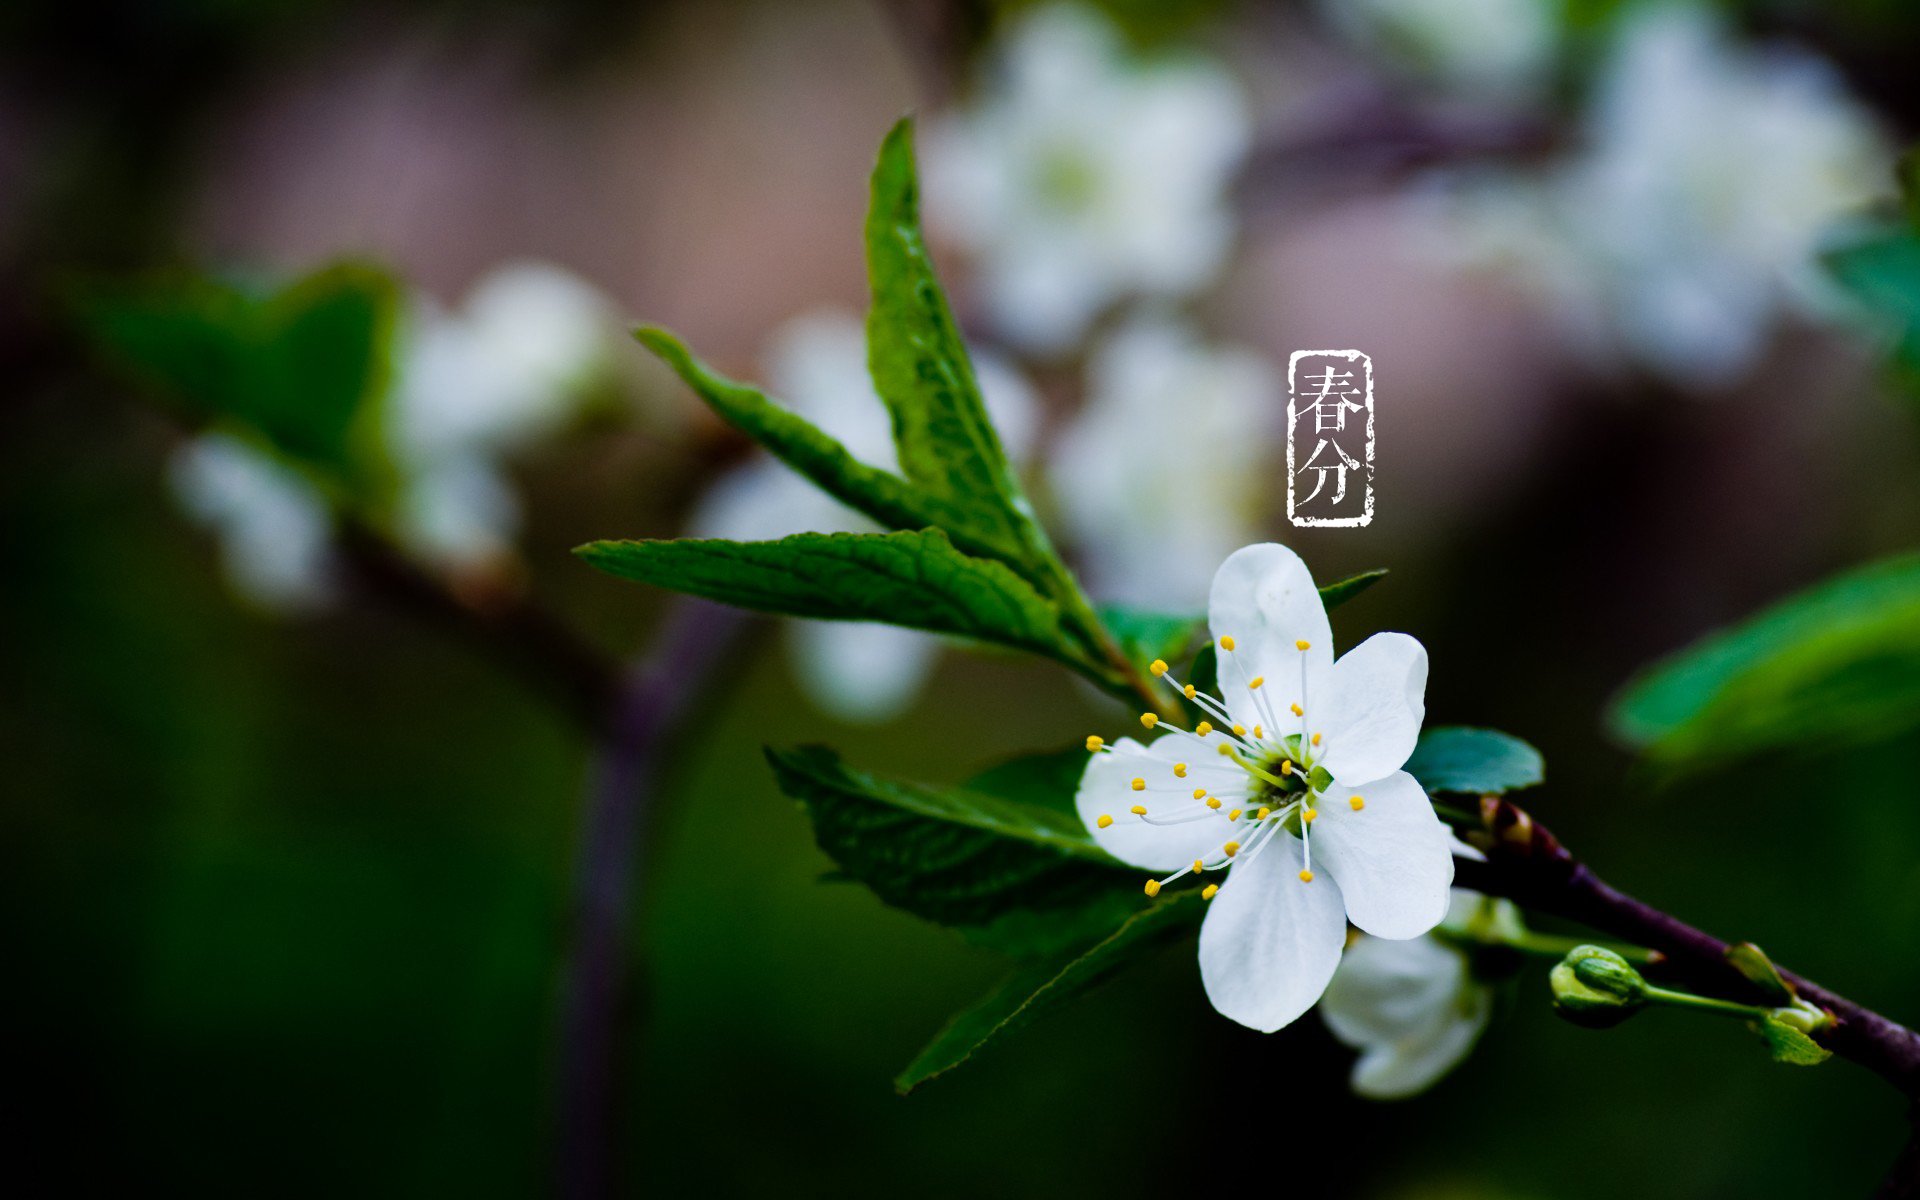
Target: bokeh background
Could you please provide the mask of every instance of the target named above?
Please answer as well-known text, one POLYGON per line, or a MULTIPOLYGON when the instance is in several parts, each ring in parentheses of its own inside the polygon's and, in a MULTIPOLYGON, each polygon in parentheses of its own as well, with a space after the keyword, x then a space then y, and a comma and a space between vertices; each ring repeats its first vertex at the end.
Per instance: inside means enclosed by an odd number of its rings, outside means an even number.
MULTIPOLYGON (((864 304, 859 232, 873 148, 899 112, 991 123, 1027 9, 931 3, 170 3, 12 6, 0 20, 0 348, 7 384, 0 466, 6 587, 0 591, 9 1108, 20 1161, 66 1192, 521 1195, 555 1186, 557 1058, 592 746, 568 715, 479 646, 356 587, 293 606, 238 592, 218 538, 182 504, 176 462, 189 431, 101 360, 62 299, 70 283, 188 265, 237 277, 284 279, 344 256, 381 264, 448 311, 503 262, 553 263, 594 289, 610 322, 659 321, 736 376, 766 378, 791 319, 864 304)), ((1528 805, 1614 882, 1906 1021, 1920 1018, 1920 740, 1908 736, 1657 778, 1608 740, 1601 713, 1635 668, 1781 595, 1920 536, 1915 417, 1884 376, 1882 332, 1813 284, 1818 249, 1891 209, 1895 155, 1920 115, 1920 17, 1900 3, 1758 1, 1695 11, 1729 79, 1732 99, 1670 92, 1617 66, 1639 12, 1607 3, 1416 4, 1117 4, 1107 10, 1127 62, 1178 60, 1230 81, 1244 145, 1214 148, 1223 248, 1202 281, 1137 283, 1061 337, 1005 318, 990 246, 955 217, 934 231, 970 331, 1028 381, 1037 487, 1070 546, 1116 590, 1178 597, 1183 547, 1218 532, 1295 544, 1323 580, 1385 565, 1393 575, 1334 617, 1339 640, 1404 628, 1431 649, 1430 719, 1509 729, 1545 751, 1549 784, 1528 805), (1298 349, 1358 345, 1376 360, 1380 400, 1379 519, 1365 530, 1288 530, 1283 466, 1257 380, 1223 421, 1183 411, 1181 379, 1113 419, 1145 436, 1129 471, 1193 475, 1201 508, 1164 529, 1126 486, 1089 515, 1100 481, 1053 471, 1100 399, 1091 362, 1132 313, 1175 311, 1200 342, 1273 364, 1298 349), (1672 96, 1644 160, 1608 162, 1608 94, 1672 96), (1730 330, 1688 318, 1766 293, 1730 330), (1705 233, 1745 223, 1763 232, 1721 251, 1705 233), (1614 229, 1563 196, 1606 196, 1614 229), (1818 195, 1780 173, 1802 151, 1818 195), (1209 489, 1216 453, 1242 483, 1209 489)), ((1211 1013, 1189 951, 1172 952, 950 1077, 900 1099, 888 1081, 950 1013, 992 986, 1004 964, 840 882, 766 772, 758 747, 826 740, 874 771, 953 781, 1001 757, 1117 730, 1124 715, 1039 665, 954 652, 877 708, 818 687, 794 633, 760 625, 730 638, 674 740, 644 834, 625 959, 635 981, 614 1054, 619 1192, 1072 1195, 1209 1185, 1245 1169, 1304 1194, 1375 1196, 1859 1195, 1872 1186, 1904 1135, 1899 1101, 1856 1067, 1775 1067, 1738 1030, 1658 1012, 1605 1035, 1558 1023, 1529 973, 1472 1060, 1421 1099, 1379 1106, 1347 1094, 1347 1055, 1314 1019, 1264 1038, 1211 1013)), ((435 576, 536 599, 614 660, 644 652, 666 600, 587 570, 567 550, 597 536, 672 536, 717 518, 712 487, 752 457, 636 346, 607 341, 592 403, 514 450, 503 469, 522 519, 471 564, 422 557, 435 576)))

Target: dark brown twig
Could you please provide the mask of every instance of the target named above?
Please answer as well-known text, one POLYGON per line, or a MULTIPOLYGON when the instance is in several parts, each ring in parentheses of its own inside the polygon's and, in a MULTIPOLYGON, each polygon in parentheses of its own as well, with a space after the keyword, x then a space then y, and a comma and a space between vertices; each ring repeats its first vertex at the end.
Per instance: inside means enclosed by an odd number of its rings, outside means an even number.
MULTIPOLYGON (((1460 886, 1511 899, 1527 908, 1572 920, 1607 935, 1660 952, 1666 957, 1661 969, 1705 993, 1750 1003, 1763 999, 1726 958, 1730 945, 1608 884, 1564 848, 1547 829, 1509 801, 1490 796, 1483 801, 1485 862, 1458 859, 1456 879, 1460 886)), ((1910 1104, 1920 1103, 1920 1033, 1783 968, 1780 973, 1801 997, 1830 1011, 1836 1024, 1819 1038, 1829 1050, 1874 1072, 1901 1092, 1910 1104)), ((1881 1185, 1880 1197, 1920 1197, 1920 1130, 1881 1185)))

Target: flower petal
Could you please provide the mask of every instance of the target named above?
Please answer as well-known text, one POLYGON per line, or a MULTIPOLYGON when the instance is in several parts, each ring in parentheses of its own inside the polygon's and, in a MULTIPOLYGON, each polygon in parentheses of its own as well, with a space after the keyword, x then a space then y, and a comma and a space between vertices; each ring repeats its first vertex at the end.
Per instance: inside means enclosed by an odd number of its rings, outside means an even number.
POLYGON ((1382 633, 1372 636, 1339 659, 1332 667, 1329 691, 1316 697, 1308 712, 1317 732, 1326 740, 1322 763, 1337 780, 1357 786, 1399 771, 1413 752, 1424 716, 1424 693, 1428 670, 1427 652, 1417 640, 1402 633, 1382 633))
POLYGON ((1163 737, 1145 746, 1127 737, 1114 744, 1108 752, 1091 755, 1075 798, 1076 810, 1099 846, 1124 863, 1160 873, 1190 865, 1195 858, 1216 859, 1238 825, 1228 823, 1229 804, 1214 812, 1192 798, 1194 789, 1203 788, 1229 802, 1244 793, 1247 777, 1238 768, 1217 766, 1203 760, 1203 748, 1185 738, 1163 737), (1159 826, 1129 812, 1134 805, 1145 805, 1153 818, 1207 814, 1204 818, 1159 826), (1174 763, 1191 760, 1185 778, 1174 776, 1174 763), (1133 791, 1132 780, 1145 780, 1145 791, 1133 791), (1102 829, 1098 818, 1110 815, 1112 823, 1102 829))
POLYGON ((1319 1009, 1338 1039, 1364 1052, 1353 1069, 1352 1084, 1357 1093, 1379 1099, 1401 1098, 1424 1090, 1462 1060, 1486 1025, 1491 1009, 1491 990, 1472 981, 1465 956, 1430 937, 1396 941, 1368 937, 1348 949, 1319 1009))
POLYGON ((1312 696, 1324 695, 1334 659, 1331 632, 1323 604, 1307 567, 1293 551, 1277 543, 1245 546, 1227 558, 1214 577, 1209 604, 1209 625, 1214 638, 1232 637, 1235 649, 1218 653, 1220 689, 1235 720, 1249 727, 1281 717, 1293 703, 1305 704, 1302 687, 1312 696), (1263 679, 1264 708, 1256 704, 1248 686, 1256 678, 1263 679), (1309 645, 1304 653, 1296 647, 1302 640, 1309 645))
POLYGON ((1320 998, 1335 970, 1346 935, 1339 890, 1330 877, 1304 883, 1297 877, 1302 865, 1300 842, 1284 832, 1275 834, 1280 844, 1265 846, 1255 859, 1234 867, 1212 903, 1202 927, 1199 945, 1200 966, 1207 995, 1218 1012, 1244 1025, 1268 1033, 1294 1021, 1320 998))
POLYGON ((1410 774, 1398 771, 1359 790, 1334 784, 1318 803, 1319 816, 1311 828, 1313 858, 1339 883, 1349 920, 1364 931, 1388 939, 1407 939, 1426 933, 1446 916, 1454 869, 1451 834, 1435 813, 1430 800, 1410 774), (1356 810, 1351 806, 1354 795, 1362 795, 1363 806, 1356 810))

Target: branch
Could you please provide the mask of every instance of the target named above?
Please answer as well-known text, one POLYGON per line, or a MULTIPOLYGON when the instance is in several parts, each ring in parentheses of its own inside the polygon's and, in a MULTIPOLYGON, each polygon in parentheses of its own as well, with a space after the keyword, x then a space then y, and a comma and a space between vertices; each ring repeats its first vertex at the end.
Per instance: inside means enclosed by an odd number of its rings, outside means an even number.
POLYGON ((628 931, 646 860, 645 848, 666 773, 669 744, 693 723, 719 673, 712 668, 728 653, 748 619, 743 613, 702 600, 680 599, 654 634, 654 649, 626 673, 617 690, 611 718, 595 750, 576 861, 573 931, 563 984, 557 1110, 558 1192, 568 1198, 606 1197, 624 1192, 617 1177, 621 1083, 629 1002, 628 931))
MULTIPOLYGON (((1482 800, 1487 862, 1457 861, 1457 882, 1464 887, 1511 899, 1528 908, 1573 920, 1608 935, 1664 953, 1663 969, 1703 992, 1752 1003, 1765 999, 1725 958, 1730 945, 1611 886, 1572 856, 1547 829, 1514 804, 1494 796, 1482 800)), ((1910 1101, 1920 1101, 1920 1034, 1784 968, 1781 974, 1799 995, 1833 1013, 1837 1023, 1819 1038, 1830 1050, 1880 1075, 1910 1101)), ((1920 1152, 1911 1152, 1900 1160, 1913 1172, 1920 1171, 1920 1152)), ((1914 1175, 1915 1194, 1920 1196, 1920 1175, 1914 1175)))
POLYGON ((335 536, 342 558, 355 581, 371 592, 422 617, 430 625, 448 628, 479 650, 502 660, 508 668, 545 694, 591 733, 604 729, 614 713, 619 686, 618 669, 610 658, 584 641, 547 610, 521 597, 502 596, 483 602, 461 595, 412 561, 382 535, 355 519, 342 517, 335 536))

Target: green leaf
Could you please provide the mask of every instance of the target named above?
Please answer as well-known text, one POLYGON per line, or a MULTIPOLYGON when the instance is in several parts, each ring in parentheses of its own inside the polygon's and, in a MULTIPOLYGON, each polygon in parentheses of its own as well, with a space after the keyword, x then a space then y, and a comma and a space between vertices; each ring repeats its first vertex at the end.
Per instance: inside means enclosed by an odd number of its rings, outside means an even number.
POLYGON ((594 542, 575 550, 585 561, 610 574, 762 612, 813 618, 879 621, 998 644, 1074 663, 1057 607, 1002 564, 961 554, 940 529, 884 534, 799 534, 766 543, 699 539, 594 542))
POLYGON ((901 470, 936 516, 934 523, 957 533, 960 529, 1037 582, 1047 579, 1056 561, 1033 517, 986 409, 966 349, 932 265, 921 229, 911 118, 894 125, 882 145, 872 179, 866 243, 872 302, 867 321, 869 367, 875 387, 890 411, 901 470))
POLYGON ((1610 716, 1615 734, 1666 765, 1697 764, 1778 748, 1824 748, 1885 738, 1920 725, 1920 556, 1906 555, 1858 569, 1782 601, 1736 627, 1708 637, 1641 673, 1614 703, 1610 716))
POLYGON ((907 482, 897 475, 857 460, 842 444, 800 416, 774 402, 758 389, 726 378, 695 358, 673 333, 657 327, 641 327, 634 336, 676 372, 720 417, 766 448, 780 460, 837 499, 892 529, 915 529, 936 524, 934 511, 917 500, 907 482))
POLYGON ((1095 611, 1130 662, 1143 666, 1157 659, 1176 659, 1205 632, 1205 617, 1169 614, 1118 606, 1103 606, 1095 611))
POLYGON ((350 481, 369 482, 383 466, 377 406, 388 379, 399 293, 391 278, 366 266, 338 265, 306 277, 276 292, 260 296, 208 278, 187 275, 126 288, 101 288, 80 297, 80 318, 101 348, 127 371, 196 421, 238 424, 294 460, 350 481))
POLYGON ((1791 1003, 1795 998, 1795 993, 1765 953, 1754 943, 1739 943, 1729 947, 1726 957, 1730 964, 1761 991, 1769 1003, 1777 1006, 1791 1003))
POLYGON ((1020 970, 981 1001, 956 1015, 895 1079, 895 1086, 902 1095, 962 1064, 987 1045, 1026 1026, 1040 1016, 1088 993, 1144 953, 1178 940, 1197 926, 1206 906, 1195 891, 1183 891, 1138 910, 1108 936, 1083 951, 1020 970))
POLYGON ((1767 1045, 1773 1061, 1787 1064, 1807 1066, 1820 1064, 1832 1057, 1832 1052, 1823 1047, 1804 1031, 1772 1015, 1748 1024, 1759 1035, 1767 1045))
POLYGON ((1083 747, 1074 747, 1064 750, 1040 752, 1015 757, 983 771, 964 782, 963 788, 1021 802, 1067 815, 1078 823, 1075 797, 1090 756, 1083 747))
POLYGON ((1910 387, 1920 381, 1920 232, 1901 230, 1876 237, 1828 254, 1827 265, 1838 281, 1893 330, 1897 338, 1896 354, 1910 387))
POLYGON ((1373 569, 1318 588, 1324 607, 1330 611, 1352 599, 1373 586, 1388 574, 1387 569, 1373 569))
POLYGON ((1124 869, 1097 847, 1072 813, 967 788, 944 788, 880 778, 848 767, 829 748, 807 747, 792 751, 766 751, 780 788, 808 812, 819 847, 846 872, 872 889, 884 902, 955 929, 976 942, 1022 956, 1045 955, 1088 944, 1138 909, 1143 900, 1124 869))
POLYGON ((1427 791, 1482 795, 1497 794, 1539 785, 1544 777, 1544 762, 1539 752, 1524 741, 1495 730, 1457 726, 1443 726, 1424 730, 1405 768, 1427 791))

